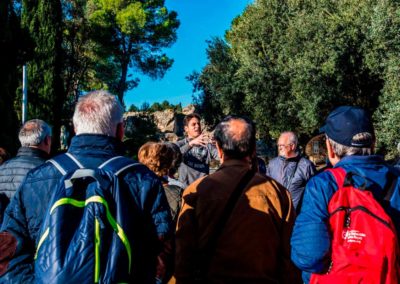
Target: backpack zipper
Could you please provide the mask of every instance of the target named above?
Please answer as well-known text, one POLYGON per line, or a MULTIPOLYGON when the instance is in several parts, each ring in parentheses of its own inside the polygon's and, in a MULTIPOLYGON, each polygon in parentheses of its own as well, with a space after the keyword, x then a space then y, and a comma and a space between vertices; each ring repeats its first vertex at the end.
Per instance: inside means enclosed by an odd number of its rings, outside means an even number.
POLYGON ((374 218, 380 222, 391 230, 392 230, 389 223, 373 213, 370 210, 363 206, 358 206, 351 208, 343 206, 341 206, 334 210, 330 215, 331 218, 334 214, 335 214, 340 211, 346 211, 346 215, 345 216, 346 220, 345 223, 345 227, 349 227, 350 225, 350 216, 351 212, 358 210, 360 210, 374 218))
MULTIPOLYGON (((389 222, 388 222, 377 216, 364 206, 358 206, 351 208, 343 206, 341 206, 336 209, 330 214, 330 218, 335 214, 339 212, 340 211, 345 211, 345 218, 344 227, 346 228, 350 227, 351 221, 350 215, 352 211, 360 210, 374 218, 380 222, 391 230, 393 229, 390 226, 389 222)), ((331 260, 328 270, 325 274, 329 274, 331 272, 333 265, 333 261, 331 260)))

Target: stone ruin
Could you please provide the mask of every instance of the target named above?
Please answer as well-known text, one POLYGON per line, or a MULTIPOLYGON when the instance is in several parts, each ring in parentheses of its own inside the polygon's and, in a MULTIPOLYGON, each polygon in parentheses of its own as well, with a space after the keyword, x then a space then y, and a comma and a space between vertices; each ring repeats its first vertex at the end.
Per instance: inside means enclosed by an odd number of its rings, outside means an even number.
MULTIPOLYGON (((158 111, 150 113, 146 112, 127 112, 124 114, 125 128, 125 132, 127 137, 135 135, 139 132, 143 132, 144 128, 155 134, 151 138, 154 140, 174 142, 178 140, 184 136, 184 129, 183 120, 186 115, 196 112, 196 105, 189 105, 182 109, 182 113, 177 113, 171 109, 167 109, 163 111, 158 111)), ((212 131, 205 125, 204 121, 201 121, 203 131, 207 134, 212 134, 212 131)))

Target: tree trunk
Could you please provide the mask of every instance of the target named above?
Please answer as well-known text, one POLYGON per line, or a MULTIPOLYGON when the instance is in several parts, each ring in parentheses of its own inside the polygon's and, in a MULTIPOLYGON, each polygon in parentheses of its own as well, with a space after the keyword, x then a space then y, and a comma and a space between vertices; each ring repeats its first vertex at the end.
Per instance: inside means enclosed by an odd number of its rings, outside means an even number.
POLYGON ((125 93, 126 87, 126 82, 127 74, 128 70, 129 60, 123 59, 121 63, 121 77, 118 84, 117 91, 118 98, 119 98, 121 103, 123 103, 124 91, 125 93))

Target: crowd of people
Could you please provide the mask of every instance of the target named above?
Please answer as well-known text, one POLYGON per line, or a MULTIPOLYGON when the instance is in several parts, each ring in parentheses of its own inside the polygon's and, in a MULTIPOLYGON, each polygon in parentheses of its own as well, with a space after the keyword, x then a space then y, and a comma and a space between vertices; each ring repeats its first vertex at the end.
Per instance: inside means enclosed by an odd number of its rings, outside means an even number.
POLYGON ((247 117, 230 115, 218 123, 211 138, 202 131, 199 114, 188 114, 184 120, 185 138, 176 142, 147 142, 138 151, 138 162, 125 157, 123 143, 124 131, 123 108, 117 97, 105 91, 95 91, 82 96, 78 101, 72 118, 75 133, 65 153, 50 158, 51 129, 47 123, 38 119, 27 121, 19 131, 21 146, 16 157, 5 161, 0 167, 1 226, 0 237, 0 283, 302 283, 400 283, 400 252, 398 235, 400 231, 400 172, 386 163, 383 158, 374 154, 375 136, 373 125, 368 112, 359 107, 343 106, 332 111, 320 131, 325 134, 330 168, 317 174, 314 165, 299 153, 297 135, 291 131, 282 132, 278 141, 278 155, 265 166, 256 155, 256 125, 247 117), (212 159, 219 159, 220 167, 211 175, 209 165, 212 159))

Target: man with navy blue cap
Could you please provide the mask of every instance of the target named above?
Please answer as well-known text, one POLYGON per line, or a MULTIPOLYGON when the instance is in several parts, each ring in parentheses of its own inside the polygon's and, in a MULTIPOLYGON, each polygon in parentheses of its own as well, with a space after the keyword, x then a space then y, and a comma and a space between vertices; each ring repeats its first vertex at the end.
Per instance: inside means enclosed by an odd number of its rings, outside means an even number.
MULTIPOLYGON (((327 118, 324 126, 319 130, 326 135, 326 144, 329 161, 333 165, 333 169, 342 168, 345 173, 351 173, 364 178, 354 180, 354 187, 361 188, 361 182, 365 182, 365 187, 370 190, 377 201, 383 200, 389 186, 393 192, 388 205, 384 207, 395 226, 398 234, 400 233, 400 194, 398 172, 386 164, 382 157, 373 154, 375 142, 375 134, 371 118, 368 112, 362 108, 350 106, 341 106, 332 111, 327 118)), ((334 176, 333 171, 325 171, 310 179, 305 190, 302 209, 296 220, 291 240, 291 259, 303 272, 303 279, 305 283, 309 283, 311 274, 316 273, 322 274, 330 271, 332 263, 331 259, 332 247, 332 231, 330 230, 328 205, 338 188, 337 180, 334 176)))

